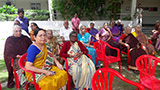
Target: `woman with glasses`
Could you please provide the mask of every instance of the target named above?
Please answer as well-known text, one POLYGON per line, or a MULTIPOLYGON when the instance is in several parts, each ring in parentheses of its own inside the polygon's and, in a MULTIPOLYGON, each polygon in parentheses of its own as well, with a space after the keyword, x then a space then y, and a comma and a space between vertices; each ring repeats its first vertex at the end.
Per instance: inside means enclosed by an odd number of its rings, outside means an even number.
POLYGON ((77 41, 77 33, 76 31, 72 31, 69 36, 70 40, 70 41, 65 42, 60 52, 59 56, 64 57, 68 60, 69 70, 69 74, 72 76, 73 82, 75 86, 75 90, 83 90, 84 88, 90 90, 91 90, 91 80, 93 75, 95 71, 95 66, 93 62, 85 55, 88 54, 88 51, 86 47, 79 41, 77 41))
MULTIPOLYGON (((65 84, 66 86, 68 76, 66 72, 63 68, 63 67, 58 61, 52 54, 52 50, 51 50, 49 45, 45 44, 46 38, 46 34, 44 30, 42 29, 37 29, 34 31, 34 35, 35 41, 32 45, 31 44, 27 51, 27 58, 26 65, 25 65, 27 70, 31 70, 31 71, 35 72, 36 80, 36 81, 41 89, 42 90, 65 90, 65 84)), ((27 72, 25 72, 25 74, 27 78, 27 80, 32 81, 31 73, 27 72)))
POLYGON ((31 40, 34 41, 35 41, 34 36, 34 31, 38 28, 39 28, 37 24, 33 22, 31 24, 31 29, 32 29, 29 34, 30 34, 31 40))

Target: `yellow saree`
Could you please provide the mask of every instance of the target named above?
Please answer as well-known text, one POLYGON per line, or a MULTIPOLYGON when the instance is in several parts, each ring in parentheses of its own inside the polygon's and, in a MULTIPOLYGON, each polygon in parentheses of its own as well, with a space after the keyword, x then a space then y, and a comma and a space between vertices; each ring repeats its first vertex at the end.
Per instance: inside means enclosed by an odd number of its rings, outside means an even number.
MULTIPOLYGON (((51 71, 55 71, 56 73, 55 75, 51 76, 46 76, 41 74, 40 76, 40 74, 36 74, 36 81, 37 81, 39 86, 41 89, 42 90, 58 90, 65 86, 65 85, 67 81, 68 76, 66 72, 64 70, 60 70, 55 66, 53 64, 49 70, 51 71)), ((49 55, 46 54, 48 54, 47 50, 48 52, 46 45, 44 45, 44 49, 37 55, 36 56, 34 61, 33 66, 40 69, 45 69, 44 67, 45 63, 48 58, 49 55)), ((30 78, 32 78, 30 73, 25 72, 26 74, 27 80, 31 81, 32 79, 30 78)))

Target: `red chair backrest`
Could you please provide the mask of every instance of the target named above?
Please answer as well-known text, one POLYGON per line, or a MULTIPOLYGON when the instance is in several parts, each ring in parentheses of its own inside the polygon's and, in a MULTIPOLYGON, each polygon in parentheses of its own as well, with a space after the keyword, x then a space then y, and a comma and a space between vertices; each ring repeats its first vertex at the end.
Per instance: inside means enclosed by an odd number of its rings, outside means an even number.
POLYGON ((120 50, 117 48, 111 46, 107 43, 103 41, 100 40, 94 43, 94 45, 95 51, 96 49, 97 58, 100 59, 104 58, 104 56, 106 56, 104 52, 105 52, 105 50, 106 46, 107 46, 112 49, 115 49, 117 52, 117 57, 120 57, 120 50))
POLYGON ((139 57, 138 57, 136 61, 136 66, 140 72, 140 77, 143 77, 145 73, 146 74, 151 76, 155 76, 155 72, 157 64, 160 63, 160 59, 156 57, 149 55, 143 55, 139 57), (141 73, 142 72, 144 73, 141 73))
POLYGON ((21 69, 25 71, 27 69, 24 68, 26 60, 27 53, 26 53, 23 55, 22 56, 19 60, 19 65, 21 69))
POLYGON ((92 78, 92 80, 91 84, 92 90, 112 90, 112 85, 114 76, 116 76, 122 80, 128 83, 137 87, 141 90, 145 90, 143 86, 142 85, 132 81, 125 78, 119 73, 116 71, 112 69, 106 68, 102 68, 98 70, 97 70, 94 74, 92 78))
POLYGON ((105 55, 104 51, 105 53, 106 44, 102 41, 98 40, 100 41, 96 41, 94 44, 94 47, 96 51, 97 57, 97 59, 101 60, 104 59, 105 55))

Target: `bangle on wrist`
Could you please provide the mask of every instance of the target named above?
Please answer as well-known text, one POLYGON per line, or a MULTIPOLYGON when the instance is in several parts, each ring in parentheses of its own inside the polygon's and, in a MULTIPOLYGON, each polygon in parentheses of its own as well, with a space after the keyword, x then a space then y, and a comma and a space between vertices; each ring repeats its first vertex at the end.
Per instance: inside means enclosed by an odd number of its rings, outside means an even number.
POLYGON ((125 45, 125 46, 129 46, 126 42, 125 45))

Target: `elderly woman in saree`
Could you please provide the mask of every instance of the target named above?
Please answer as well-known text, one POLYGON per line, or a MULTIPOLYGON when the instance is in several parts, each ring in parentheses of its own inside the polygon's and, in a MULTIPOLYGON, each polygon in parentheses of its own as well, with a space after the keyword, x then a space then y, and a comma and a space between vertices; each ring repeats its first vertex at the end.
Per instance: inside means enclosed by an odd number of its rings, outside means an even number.
POLYGON ((95 72, 95 66, 93 62, 85 55, 88 54, 88 51, 86 47, 79 41, 77 41, 77 33, 76 31, 72 31, 69 36, 70 37, 70 41, 65 42, 61 50, 59 55, 62 57, 63 57, 67 58, 69 67, 69 74, 72 76, 73 82, 75 86, 75 90, 81 90, 86 89, 91 90, 91 81, 92 77, 95 72))
POLYGON ((121 34, 121 36, 119 40, 119 43, 125 46, 129 49, 129 54, 131 58, 130 57, 129 68, 132 69, 134 73, 139 73, 137 67, 136 69, 136 64, 135 63, 137 58, 142 55, 147 53, 142 49, 140 48, 140 44, 138 40, 131 34, 131 29, 128 25, 125 30, 125 34, 121 34))
MULTIPOLYGON (((67 81, 68 76, 66 72, 66 71, 63 70, 63 67, 52 54, 52 50, 49 48, 50 46, 45 44, 46 34, 44 30, 42 29, 37 29, 34 31, 34 35, 35 41, 32 45, 31 44, 27 51, 27 55, 26 68, 28 70, 35 72, 36 76, 36 81, 41 89, 42 90, 54 90, 65 89, 65 88, 67 81)), ((27 80, 31 81, 32 79, 31 74, 27 72, 25 72, 25 74, 27 78, 27 80)))
MULTIPOLYGON (((158 20, 155 25, 155 29, 153 30, 152 31, 153 34, 152 35, 151 40, 153 45, 156 46, 155 48, 157 48, 156 43, 158 38, 159 38, 160 30, 160 22, 158 20)), ((158 41, 159 41, 159 40, 158 39, 158 41)))
MULTIPOLYGON (((88 54, 92 56, 92 60, 95 65, 96 59, 96 51, 93 46, 94 45, 90 45, 91 35, 90 34, 85 32, 86 28, 85 24, 84 26, 83 24, 80 28, 81 33, 78 34, 78 40, 88 49, 89 53, 88 54)), ((97 66, 97 68, 100 67, 100 61, 98 61, 97 64, 96 68, 97 66)))
MULTIPOLYGON (((106 42, 113 47, 115 47, 121 50, 121 45, 118 43, 114 41, 113 41, 112 37, 112 33, 108 27, 108 23, 104 23, 103 26, 103 28, 98 32, 96 36, 97 40, 101 40, 106 42)), ((108 47, 106 47, 106 55, 117 56, 116 53, 116 51, 112 49, 111 49, 108 47)))
POLYGON ((110 22, 110 27, 109 28, 112 33, 113 37, 113 39, 116 40, 114 41, 118 43, 120 36, 120 30, 115 26, 115 22, 110 22))
POLYGON ((47 39, 46 37, 46 43, 50 45, 51 47, 52 50, 53 48, 53 55, 58 55, 60 52, 59 44, 57 42, 57 38, 53 36, 53 34, 52 30, 48 30, 46 31, 46 35, 47 39))
POLYGON ((97 41, 96 36, 96 35, 98 32, 99 31, 95 28, 94 27, 94 23, 90 23, 90 29, 89 33, 91 36, 91 42, 93 42, 93 43, 97 41))
POLYGON ((23 55, 25 53, 32 42, 31 41, 27 36, 22 35, 22 31, 20 26, 18 25, 14 25, 13 28, 13 36, 10 36, 6 39, 4 51, 4 58, 8 73, 8 80, 7 87, 9 88, 13 88, 15 84, 16 83, 12 80, 14 79, 12 66, 11 65, 11 59, 14 59, 14 65, 17 65, 13 67, 17 70, 21 69, 20 68, 16 66, 18 66, 18 61, 22 54, 23 55))
POLYGON ((139 31, 141 31, 141 26, 139 25, 138 24, 135 28, 135 32, 132 32, 132 33, 138 40, 142 45, 144 50, 145 50, 147 54, 151 55, 155 55, 156 53, 156 52, 153 45, 149 43, 148 38, 146 35, 139 31))

